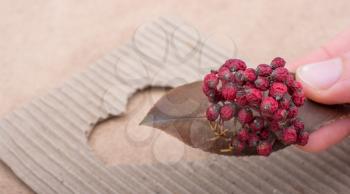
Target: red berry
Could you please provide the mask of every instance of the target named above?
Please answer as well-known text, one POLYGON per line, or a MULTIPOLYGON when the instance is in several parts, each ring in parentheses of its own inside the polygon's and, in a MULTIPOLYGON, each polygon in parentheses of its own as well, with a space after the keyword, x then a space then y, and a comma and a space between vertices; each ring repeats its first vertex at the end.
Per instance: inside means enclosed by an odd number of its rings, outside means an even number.
POLYGON ((279 67, 284 67, 286 63, 286 62, 283 58, 279 57, 277 57, 273 59, 271 63, 272 68, 275 69, 279 67))
POLYGON ((292 85, 292 87, 291 87, 293 92, 302 91, 303 88, 301 82, 297 81, 294 81, 292 85))
POLYGON ((290 74, 286 77, 285 84, 290 88, 292 88, 294 84, 295 80, 293 75, 291 74, 290 74))
POLYGON ((298 117, 297 120, 296 118, 293 122, 293 125, 297 131, 303 131, 304 129, 304 122, 299 119, 298 117))
POLYGON ((240 106, 244 106, 247 105, 248 102, 244 91, 243 90, 239 90, 236 95, 236 104, 240 106))
POLYGON ((278 132, 279 131, 283 128, 283 124, 281 122, 277 121, 271 121, 269 125, 269 127, 270 131, 274 132, 278 132))
POLYGON ((215 90, 219 82, 219 80, 216 74, 214 73, 210 73, 206 75, 204 79, 204 84, 209 88, 215 88, 215 90))
POLYGON ((288 112, 284 109, 278 109, 275 113, 274 112, 273 119, 277 121, 285 120, 288 114, 288 112))
POLYGON ((255 117, 252 123, 249 124, 249 126, 253 132, 257 132, 261 130, 264 126, 264 119, 260 117, 255 117))
POLYGON ((265 140, 269 138, 270 133, 271 132, 265 129, 261 131, 260 130, 260 135, 261 139, 265 140))
POLYGON ((209 101, 213 103, 215 103, 221 100, 221 92, 216 89, 212 89, 207 86, 208 85, 203 84, 202 86, 202 90, 205 95, 207 96, 209 101))
POLYGON ((278 100, 282 99, 287 92, 288 90, 286 85, 282 83, 278 82, 274 83, 273 83, 269 91, 269 95, 272 97, 273 97, 277 100, 278 100))
POLYGON ((266 64, 261 64, 257 66, 257 75, 262 76, 268 76, 272 73, 272 69, 271 66, 270 66, 266 64))
POLYGON ((238 139, 243 142, 247 141, 249 138, 249 132, 247 128, 242 128, 237 134, 238 139))
POLYGON ((222 96, 225 100, 232 101, 236 98, 237 88, 231 83, 227 83, 229 84, 225 84, 222 88, 221 92, 222 96))
POLYGON ((298 91, 300 92, 294 92, 292 96, 292 99, 294 103, 297 107, 299 107, 303 105, 305 100, 304 92, 302 91, 298 91))
POLYGON ((245 91, 246 95, 246 98, 249 104, 255 105, 259 105, 262 99, 262 95, 263 95, 261 91, 257 89, 246 89, 245 91))
POLYGON ((270 154, 272 151, 272 146, 269 142, 265 141, 261 142, 257 147, 257 152, 259 155, 266 156, 270 155, 270 154))
POLYGON ((239 59, 230 59, 226 61, 224 65, 228 68, 229 68, 231 72, 237 71, 240 70, 244 70, 246 69, 246 65, 245 62, 239 59))
POLYGON ((215 89, 211 90, 210 90, 207 96, 209 101, 212 103, 216 103, 218 102, 222 99, 221 92, 215 89))
POLYGON ((260 139, 255 133, 250 133, 249 135, 248 146, 251 147, 255 147, 257 146, 260 139))
POLYGON ((225 104, 225 105, 221 107, 220 112, 220 118, 225 121, 230 120, 234 115, 236 110, 235 110, 231 104, 225 104))
POLYGON ((263 99, 261 104, 260 106, 260 110, 262 113, 273 114, 278 108, 278 102, 274 99, 271 97, 267 97, 263 99))
POLYGON ((233 75, 227 67, 222 67, 219 69, 218 76, 221 80, 228 81, 233 79, 233 75))
POLYGON ((298 108, 294 106, 293 106, 289 108, 288 111, 288 116, 287 117, 291 119, 291 118, 295 118, 297 116, 298 112, 298 108))
POLYGON ((298 134, 297 143, 298 145, 305 146, 308 142, 309 137, 309 133, 305 131, 303 131, 298 134))
POLYGON ((257 78, 255 70, 252 68, 247 68, 243 73, 243 78, 245 81, 254 82, 256 79, 257 78))
POLYGON ((218 104, 214 104, 210 105, 207 109, 206 114, 208 120, 211 121, 215 121, 218 117, 220 113, 220 108, 222 107, 218 104))
POLYGON ((238 113, 238 119, 242 124, 251 123, 253 120, 253 114, 251 110, 247 108, 242 108, 238 113))
POLYGON ((255 80, 254 84, 255 83, 256 88, 263 90, 261 91, 266 91, 268 89, 270 84, 267 78, 266 77, 262 77, 260 76, 255 80))
POLYGON ((274 70, 273 71, 271 74, 271 76, 272 80, 277 81, 284 82, 287 78, 289 74, 288 70, 286 68, 282 67, 279 67, 274 70))
POLYGON ((291 144, 296 143, 297 139, 297 133, 294 127, 292 126, 290 127, 289 127, 283 130, 282 139, 285 144, 291 144))

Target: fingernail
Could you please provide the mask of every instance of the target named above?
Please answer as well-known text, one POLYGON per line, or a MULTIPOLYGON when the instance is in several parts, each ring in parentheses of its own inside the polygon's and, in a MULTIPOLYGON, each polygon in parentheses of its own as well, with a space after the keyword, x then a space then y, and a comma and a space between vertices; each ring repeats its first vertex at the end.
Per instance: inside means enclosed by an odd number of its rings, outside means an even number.
POLYGON ((335 84, 340 78, 342 74, 343 70, 343 66, 342 61, 340 58, 337 58, 333 59, 316 63, 308 64, 302 66, 297 69, 297 77, 303 82, 314 88, 324 90, 329 88, 335 84))

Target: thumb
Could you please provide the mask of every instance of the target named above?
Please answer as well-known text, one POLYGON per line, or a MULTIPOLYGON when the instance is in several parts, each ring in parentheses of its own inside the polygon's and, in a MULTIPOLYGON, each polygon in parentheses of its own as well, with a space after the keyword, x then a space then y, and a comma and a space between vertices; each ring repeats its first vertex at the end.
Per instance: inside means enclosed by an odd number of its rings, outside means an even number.
POLYGON ((299 66, 296 71, 296 78, 302 82, 306 96, 311 99, 318 102, 325 104, 329 104, 350 103, 350 51, 349 53, 323 61, 318 62, 299 66))

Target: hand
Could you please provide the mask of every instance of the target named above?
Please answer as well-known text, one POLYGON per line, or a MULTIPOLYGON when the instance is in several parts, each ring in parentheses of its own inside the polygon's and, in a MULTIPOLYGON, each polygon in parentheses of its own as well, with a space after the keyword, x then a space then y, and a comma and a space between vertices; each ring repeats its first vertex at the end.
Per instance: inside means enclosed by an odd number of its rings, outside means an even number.
MULTIPOLYGON (((297 79, 302 82, 306 96, 315 101, 325 104, 329 104, 350 103, 350 30, 341 34, 329 43, 298 61, 292 64, 288 67, 291 71, 295 71, 297 79)), ((310 134, 309 143, 301 148, 306 151, 313 152, 318 152, 324 150, 341 141, 345 138, 350 135, 350 117, 347 119, 342 119, 321 128, 310 134)))

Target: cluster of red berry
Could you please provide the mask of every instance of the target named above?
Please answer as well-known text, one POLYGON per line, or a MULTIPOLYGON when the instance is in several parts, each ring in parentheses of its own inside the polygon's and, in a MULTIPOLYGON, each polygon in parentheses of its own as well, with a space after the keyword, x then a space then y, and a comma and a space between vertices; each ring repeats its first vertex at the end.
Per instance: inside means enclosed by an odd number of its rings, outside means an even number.
POLYGON ((293 75, 284 67, 286 62, 283 58, 277 57, 271 61, 271 65, 263 64, 258 65, 256 69, 251 68, 247 68, 245 62, 239 59, 229 59, 216 71, 213 70, 205 76, 202 87, 204 93, 208 98, 211 103, 206 112, 207 119, 219 125, 223 126, 225 121, 236 119, 240 122, 240 129, 235 131, 230 139, 230 148, 235 154, 239 154, 245 149, 253 149, 260 155, 269 155, 272 151, 273 144, 279 141, 286 145, 295 144, 303 145, 307 144, 309 135, 304 129, 304 124, 297 116, 299 107, 303 105, 305 98, 301 83, 295 80, 293 75))

